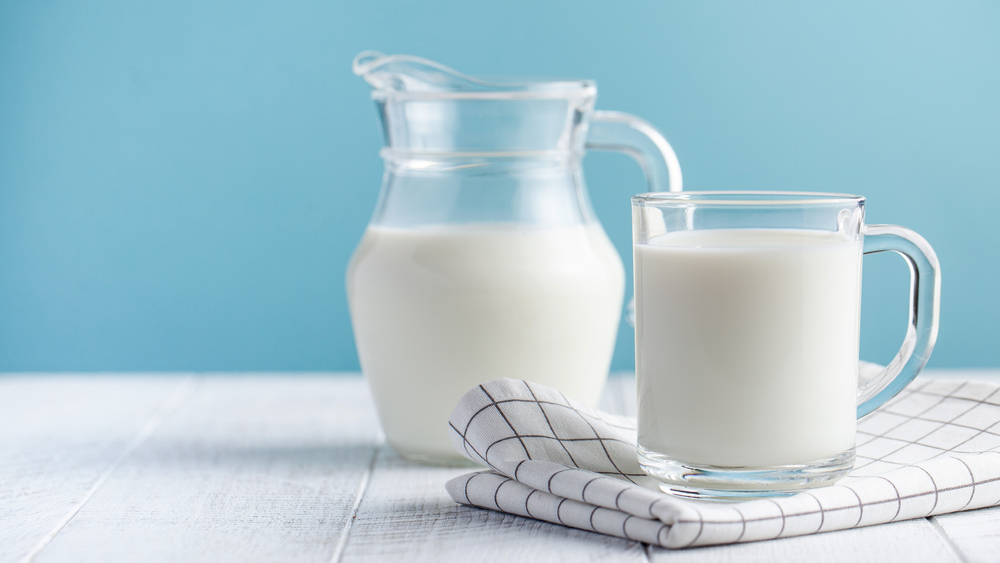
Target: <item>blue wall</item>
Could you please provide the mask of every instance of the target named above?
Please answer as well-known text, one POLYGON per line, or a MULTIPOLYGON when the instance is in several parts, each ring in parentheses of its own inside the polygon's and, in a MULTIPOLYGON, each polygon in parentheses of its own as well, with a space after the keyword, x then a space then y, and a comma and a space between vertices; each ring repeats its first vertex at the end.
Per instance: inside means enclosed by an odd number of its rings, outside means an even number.
MULTIPOLYGON (((1000 366, 1000 216, 1000 5, 993 2, 706 2, 521 1, 213 2, 176 1, 145 4, 125 2, 5 2, 0 5, 0 370, 340 370, 357 368, 343 285, 344 268, 375 204, 381 175, 380 136, 367 86, 348 70, 353 55, 367 49, 424 55, 470 73, 564 75, 598 79, 601 108, 634 112, 662 128, 678 152, 689 189, 843 190, 869 196, 869 221, 903 224, 923 233, 937 249, 944 269, 942 325, 932 367, 1000 366)), ((879 256, 866 260, 862 355, 882 362, 890 358, 904 333, 906 272, 901 260, 879 256)), ((625 259, 630 260, 629 196, 644 189, 639 170, 622 155, 591 154, 584 165, 597 212, 625 259)), ((623 328, 614 362, 617 369, 632 367, 632 334, 623 328)))

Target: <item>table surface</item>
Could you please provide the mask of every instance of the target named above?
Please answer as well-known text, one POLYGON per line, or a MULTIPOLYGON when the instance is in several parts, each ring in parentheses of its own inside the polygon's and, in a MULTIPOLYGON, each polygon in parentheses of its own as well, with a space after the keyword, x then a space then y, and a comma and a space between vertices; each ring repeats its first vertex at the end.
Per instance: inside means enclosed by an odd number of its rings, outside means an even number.
MULTIPOLYGON (((852 530, 747 544, 674 551, 455 504, 444 491, 444 482, 470 469, 421 466, 401 459, 385 445, 367 387, 357 374, 10 374, 0 376, 0 561, 307 561, 330 562, 381 561, 716 561, 723 562, 792 560, 874 562, 1000 561, 1000 507, 852 530)), ((602 405, 605 410, 634 415, 634 379, 625 374, 610 378, 602 405)), ((1000 371, 930 371, 934 377, 1000 380, 1000 371)))

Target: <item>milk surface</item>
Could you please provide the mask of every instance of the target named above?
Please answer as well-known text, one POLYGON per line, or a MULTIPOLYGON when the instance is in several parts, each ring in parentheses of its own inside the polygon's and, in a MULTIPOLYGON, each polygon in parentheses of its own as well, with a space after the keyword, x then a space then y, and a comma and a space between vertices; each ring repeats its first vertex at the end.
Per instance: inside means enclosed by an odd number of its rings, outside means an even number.
POLYGON ((347 279, 350 308, 362 369, 369 383, 388 442, 402 455, 459 458, 447 435, 447 419, 461 396, 477 384, 503 376, 543 383, 587 404, 596 405, 608 373, 622 306, 624 277, 621 261, 599 224, 557 228, 536 228, 496 225, 407 229, 370 226, 350 263, 347 279))
POLYGON ((722 229, 665 234, 634 246, 636 302, 636 361, 639 410, 639 442, 642 447, 684 462, 723 467, 757 467, 803 463, 834 456, 851 448, 855 441, 862 242, 821 231, 766 229, 722 229))

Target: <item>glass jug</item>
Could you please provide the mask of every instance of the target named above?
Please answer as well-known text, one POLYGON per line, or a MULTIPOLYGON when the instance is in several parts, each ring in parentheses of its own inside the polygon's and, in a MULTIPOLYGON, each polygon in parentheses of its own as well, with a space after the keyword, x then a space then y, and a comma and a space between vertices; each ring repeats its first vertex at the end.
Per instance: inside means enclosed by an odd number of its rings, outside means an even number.
POLYGON ((347 293, 359 358, 389 444, 405 458, 434 462, 462 459, 447 436, 448 417, 461 395, 481 383, 501 376, 536 381, 592 406, 598 401, 607 376, 622 311, 624 276, 622 262, 592 211, 579 165, 585 148, 626 152, 642 166, 650 191, 680 191, 681 173, 675 154, 663 136, 646 121, 620 112, 595 112, 596 84, 587 80, 525 80, 494 82, 470 77, 433 62, 410 56, 363 52, 354 60, 353 71, 371 84, 385 135, 383 186, 375 213, 347 269, 347 293))

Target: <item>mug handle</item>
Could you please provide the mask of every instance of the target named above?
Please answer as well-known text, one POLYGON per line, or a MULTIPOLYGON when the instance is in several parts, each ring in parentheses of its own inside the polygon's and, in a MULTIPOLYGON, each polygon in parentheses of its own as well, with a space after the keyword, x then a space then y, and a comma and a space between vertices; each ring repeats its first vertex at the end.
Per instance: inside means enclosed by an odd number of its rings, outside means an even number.
POLYGON ((595 111, 592 117, 585 145, 586 149, 607 151, 622 152, 630 156, 640 165, 651 192, 682 191, 682 176, 678 158, 670 145, 661 133, 650 123, 634 115, 615 111, 595 111))
POLYGON ((863 227, 864 240, 863 253, 868 254, 890 251, 900 254, 906 261, 910 270, 910 297, 909 320, 903 344, 896 356, 879 374, 858 389, 857 418, 867 415, 896 395, 920 373, 930 356, 938 334, 940 298, 940 268, 936 254, 927 241, 914 231, 895 225, 868 225, 863 227))

